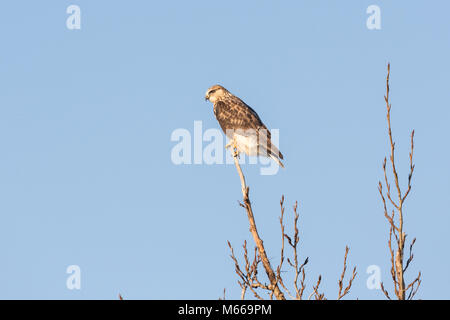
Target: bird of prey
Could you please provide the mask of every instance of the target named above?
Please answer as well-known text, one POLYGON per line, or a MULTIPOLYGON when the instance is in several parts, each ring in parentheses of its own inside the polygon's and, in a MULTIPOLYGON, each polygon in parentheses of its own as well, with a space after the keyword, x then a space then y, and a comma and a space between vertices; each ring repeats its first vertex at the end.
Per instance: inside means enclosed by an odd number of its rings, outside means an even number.
POLYGON ((205 100, 208 100, 213 103, 213 109, 215 116, 224 132, 231 141, 225 148, 232 147, 237 155, 242 152, 250 156, 263 156, 270 157, 277 162, 280 166, 284 168, 282 163, 283 155, 271 141, 271 133, 263 123, 257 113, 249 106, 239 98, 235 96, 222 86, 218 85, 214 85, 208 89, 205 96, 205 100))

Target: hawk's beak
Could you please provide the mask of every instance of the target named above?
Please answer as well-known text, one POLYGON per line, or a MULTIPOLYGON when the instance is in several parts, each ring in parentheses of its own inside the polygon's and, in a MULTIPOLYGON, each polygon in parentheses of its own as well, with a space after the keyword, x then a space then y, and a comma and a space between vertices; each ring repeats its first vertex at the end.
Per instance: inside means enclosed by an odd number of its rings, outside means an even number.
POLYGON ((208 101, 209 100, 209 96, 205 96, 205 101, 208 101))

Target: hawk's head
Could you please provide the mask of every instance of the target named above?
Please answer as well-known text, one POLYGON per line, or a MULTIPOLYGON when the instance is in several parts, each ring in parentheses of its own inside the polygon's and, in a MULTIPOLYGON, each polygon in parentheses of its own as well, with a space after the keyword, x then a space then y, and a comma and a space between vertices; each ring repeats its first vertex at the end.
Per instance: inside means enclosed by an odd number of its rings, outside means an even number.
POLYGON ((218 100, 224 96, 228 93, 228 90, 223 87, 219 85, 214 85, 207 90, 205 96, 205 100, 208 100, 212 102, 213 103, 218 100))

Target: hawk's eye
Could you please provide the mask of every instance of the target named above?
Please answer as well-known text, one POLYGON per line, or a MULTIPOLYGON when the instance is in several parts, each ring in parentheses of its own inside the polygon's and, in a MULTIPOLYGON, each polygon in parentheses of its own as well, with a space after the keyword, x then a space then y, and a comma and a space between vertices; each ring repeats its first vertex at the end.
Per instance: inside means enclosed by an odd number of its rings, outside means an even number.
POLYGON ((216 91, 217 90, 212 90, 207 94, 210 95, 216 91))

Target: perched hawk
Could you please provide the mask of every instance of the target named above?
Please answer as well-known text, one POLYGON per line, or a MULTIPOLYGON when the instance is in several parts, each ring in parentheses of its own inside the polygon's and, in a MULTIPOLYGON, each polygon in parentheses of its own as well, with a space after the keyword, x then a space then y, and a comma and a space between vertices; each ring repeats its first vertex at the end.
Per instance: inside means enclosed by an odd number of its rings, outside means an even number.
POLYGON ((227 147, 232 146, 236 148, 237 152, 242 152, 250 156, 263 156, 270 157, 276 161, 280 166, 284 168, 282 163, 283 155, 271 141, 271 133, 263 123, 256 112, 239 98, 230 93, 227 89, 219 85, 214 85, 208 89, 205 96, 205 100, 209 100, 213 103, 215 116, 223 130, 231 142, 227 147))

